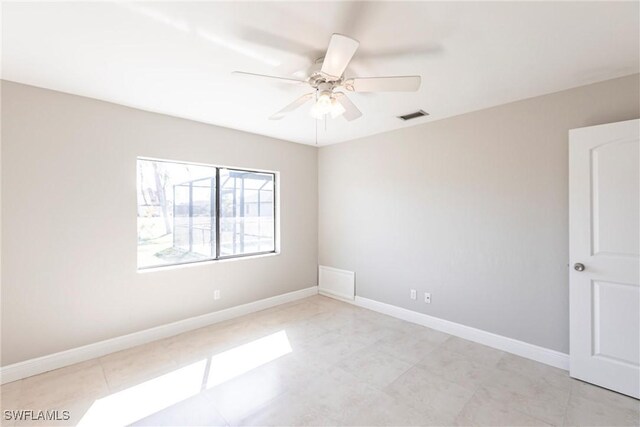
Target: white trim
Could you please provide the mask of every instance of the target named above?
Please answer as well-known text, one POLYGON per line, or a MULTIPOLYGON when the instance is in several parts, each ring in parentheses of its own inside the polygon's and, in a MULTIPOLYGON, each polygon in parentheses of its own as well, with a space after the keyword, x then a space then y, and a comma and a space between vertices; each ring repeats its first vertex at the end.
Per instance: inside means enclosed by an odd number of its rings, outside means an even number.
POLYGON ((400 319, 421 325, 456 336, 501 350, 542 363, 565 370, 569 370, 569 355, 567 354, 482 330, 460 324, 399 307, 365 298, 356 296, 354 301, 345 301, 352 304, 400 319))
POLYGON ((315 295, 319 292, 317 286, 307 288, 210 313, 186 319, 83 346, 5 366, 0 368, 0 383, 3 384, 84 361, 103 356, 111 353, 182 333, 286 303, 315 295))

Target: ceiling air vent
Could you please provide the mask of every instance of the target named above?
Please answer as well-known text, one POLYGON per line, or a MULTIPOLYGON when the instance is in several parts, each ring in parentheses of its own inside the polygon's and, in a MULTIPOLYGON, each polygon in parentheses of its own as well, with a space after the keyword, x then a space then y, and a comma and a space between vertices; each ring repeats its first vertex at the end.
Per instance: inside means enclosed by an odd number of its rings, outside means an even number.
POLYGON ((422 110, 413 113, 411 113, 404 115, 398 116, 398 118, 404 121, 406 121, 429 115, 430 114, 422 110))

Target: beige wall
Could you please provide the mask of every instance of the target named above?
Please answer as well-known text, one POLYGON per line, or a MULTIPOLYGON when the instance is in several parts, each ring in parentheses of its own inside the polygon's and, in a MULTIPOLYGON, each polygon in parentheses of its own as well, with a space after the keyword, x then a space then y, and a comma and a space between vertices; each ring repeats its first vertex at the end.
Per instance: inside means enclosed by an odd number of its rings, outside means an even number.
POLYGON ((618 79, 513 103, 320 149, 319 160, 319 264, 356 271, 357 295, 435 316, 563 352, 568 352, 568 129, 639 118, 639 75, 618 79), (422 295, 425 290, 432 293, 432 304, 424 304, 422 295), (408 299, 411 287, 419 291, 418 302, 408 299))
POLYGON ((2 95, 2 366, 244 303, 316 285, 317 245, 317 153, 316 148, 147 112, 89 99, 3 81, 2 95), (176 269, 143 273, 136 272, 136 156, 140 156, 280 171, 281 254, 269 257, 193 265, 176 269), (213 289, 221 289, 222 300, 213 301, 213 289))
POLYGON ((2 81, 2 366, 9 364, 306 287, 315 285, 318 244, 321 264, 356 271, 358 295, 447 319, 560 351, 568 352, 568 279, 567 130, 574 128, 640 117, 638 74, 320 149, 142 111, 89 99, 2 81), (151 157, 280 171, 282 252, 279 256, 197 265, 148 273, 136 273, 135 157, 151 157), (408 299, 409 288, 432 292, 432 305, 408 299), (221 289, 222 300, 213 301, 213 289, 221 289))

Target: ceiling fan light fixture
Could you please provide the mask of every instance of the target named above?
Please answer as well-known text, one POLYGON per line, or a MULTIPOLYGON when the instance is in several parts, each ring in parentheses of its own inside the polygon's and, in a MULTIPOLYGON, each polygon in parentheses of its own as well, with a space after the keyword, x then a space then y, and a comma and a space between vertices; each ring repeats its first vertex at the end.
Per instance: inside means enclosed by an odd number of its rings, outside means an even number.
POLYGON ((328 109, 320 103, 316 102, 311 106, 311 109, 309 110, 310 116, 318 120, 320 120, 324 119, 324 116, 328 113, 328 109))
POLYGON ((324 119, 326 115, 330 115, 332 118, 336 118, 345 112, 344 108, 335 98, 330 92, 321 92, 316 101, 310 110, 310 115, 316 119, 320 120, 324 119))
POLYGON ((331 102, 331 109, 330 113, 332 118, 335 118, 343 114, 346 110, 344 106, 336 99, 332 97, 331 102))
POLYGON ((331 99, 332 97, 330 92, 321 92, 318 97, 316 104, 320 106, 322 108, 326 109, 330 108, 331 104, 331 99))

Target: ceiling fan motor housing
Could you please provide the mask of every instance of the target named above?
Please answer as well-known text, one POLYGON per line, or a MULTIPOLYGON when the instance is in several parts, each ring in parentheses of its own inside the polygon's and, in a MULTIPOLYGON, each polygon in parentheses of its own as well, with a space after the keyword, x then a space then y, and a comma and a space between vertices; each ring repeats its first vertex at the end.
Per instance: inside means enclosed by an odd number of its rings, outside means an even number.
POLYGON ((319 85, 326 83, 331 83, 335 87, 342 85, 342 77, 331 76, 321 71, 325 57, 316 59, 313 65, 309 68, 308 72, 309 78, 308 76, 307 82, 313 87, 320 90, 319 85))
POLYGON ((333 93, 333 90, 336 86, 336 84, 332 83, 325 82, 321 82, 316 86, 318 97, 327 96, 331 97, 333 93))

